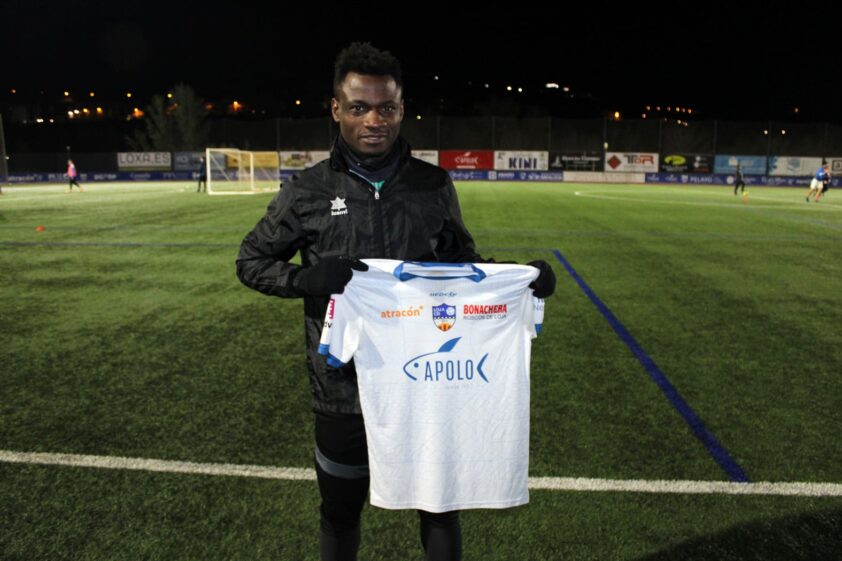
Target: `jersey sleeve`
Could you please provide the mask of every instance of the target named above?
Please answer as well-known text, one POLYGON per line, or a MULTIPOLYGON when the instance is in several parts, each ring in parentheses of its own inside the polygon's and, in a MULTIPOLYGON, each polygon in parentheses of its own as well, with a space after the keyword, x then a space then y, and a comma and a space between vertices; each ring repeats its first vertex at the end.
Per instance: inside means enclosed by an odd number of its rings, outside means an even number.
MULTIPOLYGON (((529 304, 525 306, 525 312, 526 316, 524 320, 526 328, 530 333, 532 339, 537 338, 542 332, 542 328, 544 313, 544 299, 538 298, 533 295, 532 289, 525 289, 530 293, 529 304)), ((536 280, 540 273, 537 268, 530 266, 531 271, 528 276, 528 282, 536 280)))
POLYGON ((534 297, 531 298, 533 310, 533 317, 532 338, 535 338, 541 334, 543 321, 545 304, 544 299, 534 297))
POLYGON ((359 345, 361 326, 361 318, 354 308, 349 284, 343 294, 335 294, 331 296, 326 313, 318 353, 327 357, 327 363, 336 368, 344 366, 351 360, 359 345))

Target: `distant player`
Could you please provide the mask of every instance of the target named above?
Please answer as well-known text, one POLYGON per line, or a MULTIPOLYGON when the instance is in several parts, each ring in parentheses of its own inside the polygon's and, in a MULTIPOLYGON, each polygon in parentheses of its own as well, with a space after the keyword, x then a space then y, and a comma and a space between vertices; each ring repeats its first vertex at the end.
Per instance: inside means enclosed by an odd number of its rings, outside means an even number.
POLYGON ((207 190, 207 172, 206 161, 204 157, 201 157, 200 160, 199 172, 197 189, 197 193, 206 192, 207 190))
POLYGON ((830 171, 828 171, 826 179, 823 182, 822 190, 817 197, 817 202, 819 198, 824 198, 825 194, 828 190, 832 179, 830 171))
POLYGON ((68 159, 68 167, 66 175, 67 175, 69 182, 68 192, 72 192, 73 185, 76 185, 79 189, 80 193, 81 192, 85 191, 77 181, 78 173, 76 167, 72 159, 68 159))
POLYGON ((810 202, 811 197, 814 197, 814 201, 818 202, 824 187, 824 181, 829 181, 830 177, 828 167, 826 163, 820 166, 814 177, 811 181, 810 188, 806 195, 806 202, 810 202))
POLYGON ((743 174, 739 161, 736 166, 735 175, 735 184, 734 195, 737 195, 739 189, 742 194, 745 190, 745 184, 743 174))

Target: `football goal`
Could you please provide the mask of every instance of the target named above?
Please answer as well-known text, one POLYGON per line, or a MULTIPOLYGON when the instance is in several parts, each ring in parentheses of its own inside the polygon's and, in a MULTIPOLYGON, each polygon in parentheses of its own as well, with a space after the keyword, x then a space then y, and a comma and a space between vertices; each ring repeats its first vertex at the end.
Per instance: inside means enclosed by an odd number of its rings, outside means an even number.
POLYGON ((207 193, 213 195, 223 195, 252 194, 270 191, 277 191, 280 187, 280 165, 278 153, 266 151, 251 151, 227 148, 207 148, 205 161, 207 177, 207 193))

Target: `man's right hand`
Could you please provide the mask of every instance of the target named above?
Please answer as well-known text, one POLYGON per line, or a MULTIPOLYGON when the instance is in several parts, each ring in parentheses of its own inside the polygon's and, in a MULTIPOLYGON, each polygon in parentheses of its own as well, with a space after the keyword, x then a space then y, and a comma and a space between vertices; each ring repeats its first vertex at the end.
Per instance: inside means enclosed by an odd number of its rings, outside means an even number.
POLYGON ((325 257, 314 266, 302 269, 297 273, 293 281, 293 285, 296 289, 309 296, 327 296, 343 292, 346 285, 352 278, 353 270, 368 271, 368 266, 364 263, 357 259, 345 256, 338 257, 325 257))

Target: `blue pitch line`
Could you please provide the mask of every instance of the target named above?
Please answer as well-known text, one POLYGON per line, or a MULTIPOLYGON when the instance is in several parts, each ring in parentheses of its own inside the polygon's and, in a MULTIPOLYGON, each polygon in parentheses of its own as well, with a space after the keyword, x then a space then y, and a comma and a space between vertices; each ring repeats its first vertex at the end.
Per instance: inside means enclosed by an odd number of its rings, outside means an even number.
POLYGON ((693 433, 701 442, 712 457, 733 482, 751 482, 745 472, 707 428, 699 417, 679 393, 666 376, 652 359, 610 310, 576 272, 559 250, 553 249, 554 255, 606 319, 620 338, 629 348, 672 405, 683 418, 693 433))

